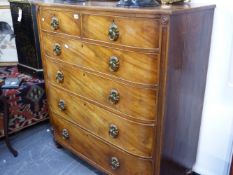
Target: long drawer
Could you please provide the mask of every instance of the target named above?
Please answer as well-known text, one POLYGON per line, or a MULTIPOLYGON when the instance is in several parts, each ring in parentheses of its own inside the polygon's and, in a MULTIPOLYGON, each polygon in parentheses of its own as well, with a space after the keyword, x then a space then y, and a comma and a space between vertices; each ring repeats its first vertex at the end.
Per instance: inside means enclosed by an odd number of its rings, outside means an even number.
POLYGON ((69 63, 76 64, 83 67, 109 75, 113 77, 140 84, 153 85, 158 84, 159 60, 159 55, 157 54, 142 53, 138 52, 127 51, 91 44, 86 43, 79 40, 72 39, 64 37, 57 35, 52 35, 44 32, 43 37, 44 48, 46 55, 62 60, 69 63))
POLYGON ((87 160, 92 164, 103 170, 109 174, 122 175, 152 175, 152 160, 148 159, 138 158, 122 151, 113 146, 106 143, 98 139, 84 130, 65 120, 53 114, 51 117, 54 128, 54 133, 56 141, 77 154, 81 157, 87 160))
POLYGON ((80 36, 81 34, 81 22, 80 15, 77 11, 60 9, 58 8, 51 9, 47 9, 41 8, 40 13, 40 21, 42 30, 48 31, 49 32, 53 32, 66 34, 76 36, 80 36))
POLYGON ((109 112, 88 102, 66 92, 54 87, 50 85, 48 88, 48 96, 50 108, 53 112, 59 115, 72 122, 77 124, 98 136, 124 150, 135 155, 143 157, 152 158, 152 151, 154 135, 154 126, 150 125, 141 124, 124 119, 119 116, 109 112))
POLYGON ((152 49, 159 48, 160 38, 160 18, 156 19, 140 18, 125 17, 113 16, 101 16, 95 15, 83 14, 82 19, 82 37, 94 40, 112 43, 122 45, 135 47, 145 49, 152 49))
POLYGON ((105 78, 98 75, 87 72, 73 66, 62 63, 57 62, 51 59, 47 58, 46 61, 46 67, 48 80, 52 83, 78 94, 92 100, 94 100, 109 108, 116 110, 124 114, 133 119, 152 121, 156 120, 157 102, 157 90, 154 88, 145 88, 129 86, 128 85, 113 81, 110 79, 105 78))

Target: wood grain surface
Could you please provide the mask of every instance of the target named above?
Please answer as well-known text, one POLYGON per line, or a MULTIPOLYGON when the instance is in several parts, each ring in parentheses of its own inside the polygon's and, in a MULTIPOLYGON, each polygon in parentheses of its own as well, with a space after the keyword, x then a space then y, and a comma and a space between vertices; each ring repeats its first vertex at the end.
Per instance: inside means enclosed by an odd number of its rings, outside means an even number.
POLYGON ((104 171, 109 174, 124 175, 152 175, 152 163, 151 159, 146 159, 138 158, 120 150, 115 147, 104 142, 98 139, 89 133, 84 130, 65 120, 53 114, 52 116, 52 122, 55 130, 54 135, 55 133, 55 140, 62 145, 68 148, 86 160, 93 165, 97 166, 104 171), (110 162, 112 157, 116 157, 119 160, 120 166, 118 169, 112 169, 110 162), (63 129, 67 129, 69 133, 69 139, 64 140, 61 134, 63 129))
POLYGON ((156 19, 136 18, 127 18, 108 16, 88 15, 84 14, 82 20, 83 25, 82 32, 82 36, 85 38, 107 42, 116 43, 122 45, 132 46, 142 48, 148 48, 146 49, 155 48, 159 48, 160 44, 159 42, 160 40, 160 20, 156 19), (119 38, 115 41, 110 41, 108 35, 109 28, 113 22, 117 25, 119 32, 119 38))
POLYGON ((49 81, 53 83, 70 91, 85 97, 96 101, 104 105, 119 111, 127 115, 131 118, 134 118, 140 120, 146 120, 152 122, 156 120, 157 100, 157 90, 154 88, 139 88, 127 85, 117 82, 111 80, 82 70, 76 67, 73 67, 67 64, 60 62, 55 61, 51 59, 47 58, 46 60, 47 72, 47 76, 49 81), (116 104, 111 104, 109 100, 109 95, 111 90, 117 90, 120 95, 120 101, 116 104), (63 83, 56 83, 56 77, 57 71, 61 71, 64 75, 64 79, 63 83))
POLYGON ((164 8, 164 6, 151 8, 116 8, 116 2, 105 2, 89 1, 84 4, 47 3, 37 0, 36 4, 40 6, 38 16, 39 29, 44 69, 46 74, 45 78, 50 107, 51 120, 55 129, 55 139, 61 144, 107 174, 120 175, 170 175, 175 172, 179 175, 182 175, 195 164, 205 87, 214 9, 215 5, 197 5, 190 3, 175 5, 164 8), (108 58, 113 55, 119 57, 121 67, 115 72, 109 72, 108 58), (110 41, 108 35, 109 28, 113 23, 118 27, 120 37, 114 41, 110 41), (117 138, 110 138, 108 134, 109 124, 118 125, 120 133, 117 138), (110 90, 117 90, 120 95, 120 101, 116 104, 110 104, 109 95, 110 90), (50 21, 53 16, 57 16, 61 22, 58 30, 53 31, 50 26, 50 21), (62 53, 58 56, 53 55, 52 46, 55 42, 62 46, 62 53), (109 162, 113 156, 119 158, 120 168, 113 170, 109 162), (65 111, 57 110, 57 104, 61 97, 68 105, 65 111), (61 136, 61 131, 65 128, 69 130, 70 138, 65 141, 61 136), (64 81, 60 84, 56 80, 57 70, 64 74, 64 81), (74 13, 80 14, 80 18, 74 22, 74 13), (176 167, 181 167, 179 173, 176 167))
POLYGON ((101 108, 86 101, 59 89, 49 85, 48 97, 51 110, 58 115, 63 117, 68 120, 79 125, 85 129, 103 139, 132 154, 143 157, 151 158, 152 154, 153 143, 154 135, 154 125, 146 125, 130 121, 101 108), (116 125, 119 131, 118 137, 114 138, 109 135, 109 128, 111 124, 116 125), (59 109, 58 104, 61 99, 65 102, 65 110, 59 109))
POLYGON ((43 35, 44 51, 48 56, 63 60, 65 62, 78 65, 107 75, 116 78, 125 80, 129 82, 136 83, 149 86, 155 86, 158 84, 159 64, 159 54, 144 53, 128 51, 116 49, 109 47, 105 47, 93 44, 89 44, 85 42, 75 39, 71 39, 63 36, 57 35, 53 35, 46 33, 43 35), (109 65, 109 60, 113 55, 119 59, 119 69, 115 72, 110 70, 109 65), (55 55, 53 51, 54 44, 58 43, 61 47, 61 55, 55 55))
POLYGON ((81 24, 80 15, 77 11, 67 10, 55 9, 53 10, 41 10, 41 14, 38 20, 40 20, 41 25, 41 29, 46 31, 53 32, 62 33, 72 35, 79 37, 81 34, 81 24), (51 26, 51 23, 52 17, 56 17, 58 19, 59 23, 59 27, 57 30, 53 30, 51 26), (75 20, 74 15, 78 15, 80 19, 76 19, 75 20))
MULTIPOLYGON (((169 48, 168 54, 167 73, 168 78, 166 80, 167 87, 166 98, 163 133, 164 133, 163 142, 162 164, 170 161, 175 162, 181 166, 185 167, 187 169, 191 169, 195 163, 196 159, 199 136, 204 98, 208 65, 211 36, 213 20, 214 9, 207 11, 199 11, 195 13, 189 13, 185 15, 180 15, 172 16, 170 22, 171 27, 170 31, 169 48)), ((160 174, 164 174, 168 168, 164 168, 165 171, 160 174)))

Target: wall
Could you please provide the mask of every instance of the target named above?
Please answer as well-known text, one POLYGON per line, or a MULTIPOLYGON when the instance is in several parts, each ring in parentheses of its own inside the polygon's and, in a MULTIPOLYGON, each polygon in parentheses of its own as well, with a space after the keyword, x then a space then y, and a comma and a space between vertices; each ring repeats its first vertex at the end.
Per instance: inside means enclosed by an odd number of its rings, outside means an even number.
POLYGON ((208 73, 204 107, 203 112, 203 117, 200 136, 197 159, 196 165, 194 167, 195 171, 203 175, 228 175, 233 145, 233 4, 232 0, 192 0, 192 2, 209 3, 218 5, 217 6, 215 14, 210 57, 209 68, 208 73))

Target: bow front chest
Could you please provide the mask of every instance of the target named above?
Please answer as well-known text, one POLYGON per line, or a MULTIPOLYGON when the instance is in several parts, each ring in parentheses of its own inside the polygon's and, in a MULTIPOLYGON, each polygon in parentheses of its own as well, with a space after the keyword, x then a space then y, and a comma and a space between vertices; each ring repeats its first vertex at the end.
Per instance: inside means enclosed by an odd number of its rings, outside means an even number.
POLYGON ((207 72, 214 7, 210 5, 206 6, 191 4, 172 6, 148 8, 116 8, 116 2, 98 2, 92 1, 78 4, 60 3, 48 3, 40 1, 35 1, 37 8, 37 17, 49 105, 51 122, 54 128, 55 141, 105 173, 115 175, 172 175, 176 168, 191 169, 195 162, 207 72))

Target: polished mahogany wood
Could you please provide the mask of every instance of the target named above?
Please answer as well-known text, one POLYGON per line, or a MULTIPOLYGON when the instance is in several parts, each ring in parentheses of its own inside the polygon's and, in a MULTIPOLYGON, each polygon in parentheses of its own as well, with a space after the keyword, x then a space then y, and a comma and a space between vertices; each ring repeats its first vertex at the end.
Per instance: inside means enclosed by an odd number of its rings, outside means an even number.
POLYGON ((125 84, 113 81, 113 80, 88 72, 73 66, 73 67, 65 63, 61 62, 54 61, 53 59, 47 58, 46 61, 47 73, 48 81, 59 86, 64 88, 81 96, 88 98, 108 107, 118 111, 126 115, 130 118, 140 121, 141 120, 150 121, 152 122, 156 120, 157 100, 157 89, 151 88, 146 88, 129 86, 125 84), (119 94, 119 103, 113 104, 109 101, 109 97, 111 90, 116 90, 119 94), (64 79, 62 83, 57 83, 56 76, 58 71, 63 72, 64 79))
POLYGON ((152 163, 151 159, 145 159, 136 157, 122 151, 113 146, 108 144, 101 140, 97 138, 88 132, 61 118, 51 113, 52 122, 55 130, 54 129, 55 140, 63 146, 68 148, 75 153, 92 164, 103 170, 109 174, 124 175, 152 175, 152 163), (120 166, 116 170, 111 167, 111 157, 116 157, 119 161, 120 166), (65 139, 63 138, 62 133, 62 129, 67 129, 69 138, 65 139))
POLYGON ((154 131, 154 126, 150 124, 142 124, 130 121, 131 120, 124 119, 120 116, 116 115, 86 101, 80 98, 62 90, 54 87, 51 84, 48 89, 48 97, 51 111, 58 115, 63 117, 67 120, 72 122, 76 124, 103 139, 113 144, 127 152, 131 154, 136 155, 141 157, 152 158, 152 153, 153 139, 155 139, 153 131, 154 131), (118 135, 114 139, 109 133, 109 128, 111 124, 116 125, 119 131, 118 135), (58 106, 60 100, 63 100, 65 104, 65 109, 61 110, 58 106))
POLYGON ((145 85, 149 87, 157 86, 158 82, 159 70, 159 55, 151 53, 144 53, 132 51, 127 51, 123 50, 94 44, 90 44, 82 41, 56 35, 52 35, 46 32, 43 36, 44 49, 47 56, 55 58, 60 59, 65 62, 78 65, 98 72, 111 77, 111 78, 115 78, 125 80, 125 81, 145 85), (118 70, 114 71, 110 69, 109 62, 110 58, 114 56, 118 58, 119 62, 119 66, 118 70), (54 54, 54 50, 53 49, 55 44, 59 44, 61 48, 61 54, 59 55, 54 54))
POLYGON ((198 143, 204 97, 208 64, 210 46, 212 26, 214 9, 206 11, 200 11, 193 13, 188 13, 184 15, 177 15, 170 18, 170 34, 167 62, 168 61, 166 85, 165 107, 163 134, 163 145, 162 154, 163 160, 167 160, 175 162, 187 168, 191 169, 196 160, 196 156, 198 143))
POLYGON ((195 162, 200 126, 208 62, 213 16, 215 6, 187 3, 176 5, 147 8, 116 8, 116 2, 103 2, 89 1, 84 4, 54 3, 49 3, 38 0, 34 3, 39 6, 38 17, 38 23, 40 27, 40 36, 47 91, 53 124, 56 129, 55 140, 107 174, 124 174, 137 175, 141 174, 166 175, 174 174, 179 175, 185 174, 187 169, 191 169, 195 162), (69 29, 75 31, 71 21, 72 16, 67 16, 66 31, 62 32, 48 30, 49 26, 43 28, 43 21, 40 15, 46 11, 59 12, 66 10, 79 13, 81 22, 78 29, 79 34, 69 33, 69 29), (130 133, 127 141, 119 136, 119 140, 110 141, 106 132, 107 126, 113 122, 125 130, 127 128, 134 132, 130 133), (120 68, 115 72, 109 72, 107 62, 112 53, 120 58, 120 68), (108 162, 115 153, 120 159, 122 167, 116 171, 111 170, 108 162), (120 101, 114 105, 109 103, 108 95, 112 88, 120 93, 120 101), (144 149, 141 144, 136 146, 135 139, 142 140, 140 134, 133 129, 137 126, 149 139, 144 149), (61 96, 68 105, 67 110, 61 111, 56 109, 58 101, 61 96), (67 140, 62 139, 61 132, 64 128, 70 130, 72 137, 67 140), (62 47, 61 53, 53 55, 52 47, 55 41, 62 47), (109 40, 108 33, 111 26, 113 31, 117 28, 115 41, 109 40), (63 79, 59 84, 56 80, 57 72, 63 79), (154 131, 151 136, 151 127, 154 131), (92 115, 93 121, 89 122, 92 115))
POLYGON ((81 35, 81 27, 80 14, 76 11, 70 10, 52 9, 54 10, 49 9, 51 10, 45 10, 41 11, 40 22, 41 20, 41 26, 42 30, 48 31, 51 32, 55 32, 62 33, 72 35, 78 36, 77 37, 81 35), (57 19, 58 21, 58 25, 57 29, 54 30, 51 25, 53 18, 57 19), (68 26, 70 27, 67 27, 68 26))
POLYGON ((118 44, 130 46, 149 49, 152 48, 159 48, 160 34, 159 36, 160 30, 160 19, 134 18, 124 18, 117 16, 118 17, 110 16, 88 15, 84 14, 82 19, 83 27, 82 34, 84 38, 85 38, 118 44), (116 25, 119 31, 119 38, 115 41, 110 41, 108 34, 109 29, 112 24, 116 25))

